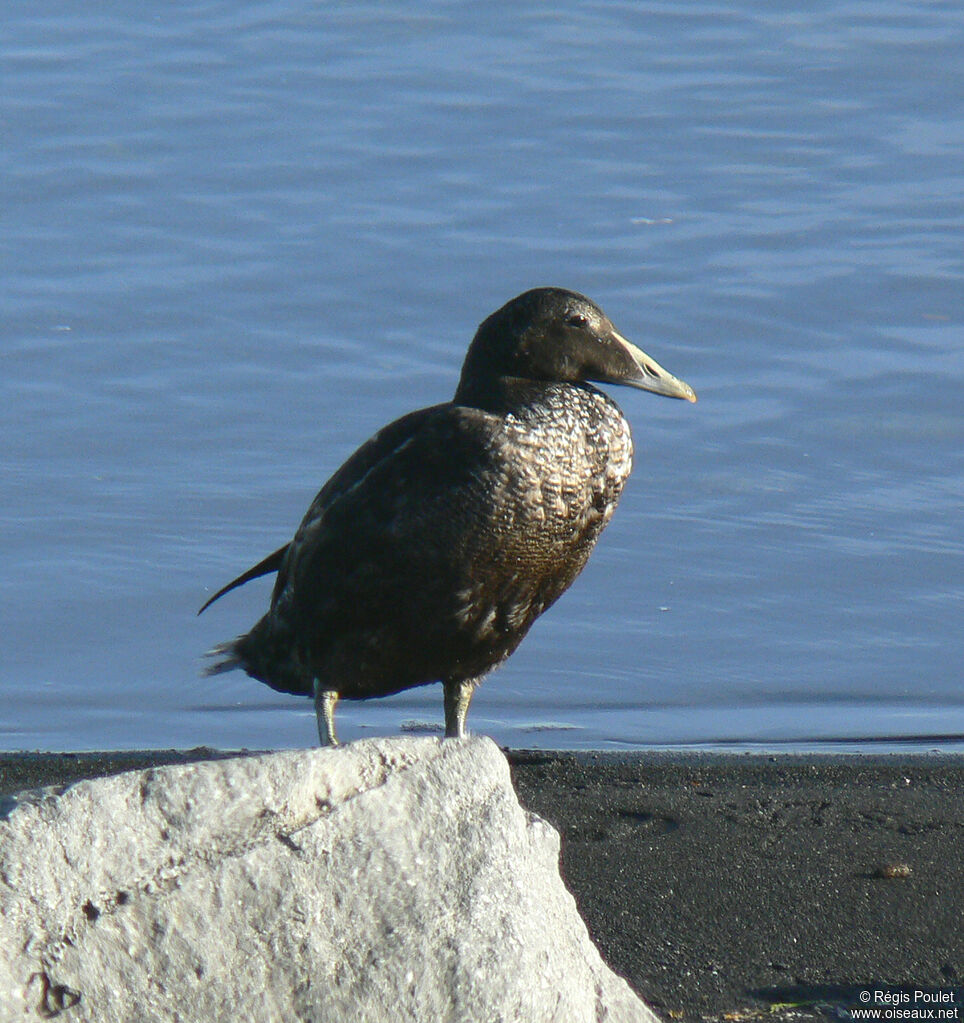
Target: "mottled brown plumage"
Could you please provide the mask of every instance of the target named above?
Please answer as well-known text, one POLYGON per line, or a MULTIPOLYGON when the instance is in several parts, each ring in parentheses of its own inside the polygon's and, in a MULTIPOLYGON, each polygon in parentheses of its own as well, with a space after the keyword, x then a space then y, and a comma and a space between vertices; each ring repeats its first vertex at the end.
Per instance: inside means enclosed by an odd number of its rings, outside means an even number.
POLYGON ((632 442, 628 424, 615 402, 587 381, 626 384, 693 401, 693 391, 620 336, 600 310, 585 297, 558 288, 526 292, 486 319, 469 348, 454 401, 413 412, 384 428, 347 460, 316 497, 292 541, 217 593, 208 604, 235 586, 268 572, 278 571, 269 611, 250 632, 212 652, 225 656, 209 673, 241 668, 276 690, 314 695, 322 743, 335 742, 333 714, 337 698, 366 699, 437 681, 444 683, 447 735, 462 735, 469 699, 476 683, 515 650, 536 618, 564 592, 581 570, 612 513, 632 467, 632 442))

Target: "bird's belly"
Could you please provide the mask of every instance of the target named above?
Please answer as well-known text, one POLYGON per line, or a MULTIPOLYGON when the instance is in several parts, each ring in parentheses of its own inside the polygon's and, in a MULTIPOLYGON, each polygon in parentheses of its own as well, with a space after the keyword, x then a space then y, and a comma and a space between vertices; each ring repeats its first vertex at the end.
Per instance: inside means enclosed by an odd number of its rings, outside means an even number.
POLYGON ((406 583, 384 588, 360 620, 347 629, 334 628, 332 622, 302 632, 316 636, 318 643, 307 657, 315 674, 328 680, 347 699, 359 699, 387 695, 430 682, 479 678, 498 666, 518 647, 536 618, 560 597, 585 565, 594 544, 615 506, 615 499, 600 509, 589 499, 577 507, 570 503, 571 513, 528 516, 528 510, 516 507, 511 529, 472 530, 461 523, 449 530, 440 527, 431 549, 409 550, 414 564, 393 566, 389 576, 406 583))

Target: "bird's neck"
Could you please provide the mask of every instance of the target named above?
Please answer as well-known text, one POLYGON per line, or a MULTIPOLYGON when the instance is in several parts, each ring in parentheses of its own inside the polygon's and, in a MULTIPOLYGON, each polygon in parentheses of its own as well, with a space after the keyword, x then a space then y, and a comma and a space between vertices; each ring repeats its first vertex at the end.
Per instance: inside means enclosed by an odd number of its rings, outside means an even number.
POLYGON ((464 375, 453 397, 453 404, 477 408, 500 415, 533 406, 539 406, 551 403, 561 390, 569 390, 597 392, 591 384, 541 380, 508 376, 487 377, 466 379, 464 375))

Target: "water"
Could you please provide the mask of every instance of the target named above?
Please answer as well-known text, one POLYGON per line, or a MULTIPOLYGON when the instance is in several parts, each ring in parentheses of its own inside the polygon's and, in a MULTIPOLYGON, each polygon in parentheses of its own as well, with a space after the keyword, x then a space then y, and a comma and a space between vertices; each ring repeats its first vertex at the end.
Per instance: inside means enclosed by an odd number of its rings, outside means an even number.
MULTIPOLYGON (((240 674, 199 679, 199 654, 249 626, 265 607, 271 580, 251 584, 194 618, 207 594, 287 540, 318 487, 355 447, 395 415, 451 396, 464 350, 479 320, 515 293, 542 283, 573 287, 595 298, 628 336, 699 391, 696 407, 612 388, 633 424, 638 453, 635 475, 585 574, 474 699, 470 726, 510 745, 574 748, 696 744, 791 748, 960 748, 964 734, 964 367, 961 230, 964 225, 964 14, 957 5, 891 2, 761 6, 756 4, 406 4, 208 3, 192 6, 12 5, 0 41, 4 75, 0 169, 0 466, 0 628, 0 748, 279 747, 315 741, 309 702, 275 694, 240 674)), ((442 694, 437 686, 339 710, 343 738, 437 726, 442 694)))

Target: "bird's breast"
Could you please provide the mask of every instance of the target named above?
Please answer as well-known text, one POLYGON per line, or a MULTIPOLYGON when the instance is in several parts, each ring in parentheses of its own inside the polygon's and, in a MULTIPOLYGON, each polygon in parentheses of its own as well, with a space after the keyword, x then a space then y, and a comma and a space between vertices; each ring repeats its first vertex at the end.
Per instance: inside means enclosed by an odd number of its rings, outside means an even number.
POLYGON ((488 519, 480 544, 463 564, 472 566, 462 579, 456 598, 456 618, 463 629, 481 643, 505 644, 506 652, 512 649, 538 615, 558 599, 583 568, 602 529, 611 517, 632 467, 632 441, 628 424, 615 404, 599 391, 569 388, 569 395, 561 388, 549 398, 505 414, 498 429, 490 437, 492 455, 475 507, 486 507, 488 519))
POLYGON ((533 530, 559 542, 578 539, 586 530, 601 529, 611 516, 632 467, 633 446, 629 426, 618 407, 600 391, 572 387, 550 393, 546 400, 504 417, 506 480, 514 513, 533 530))

